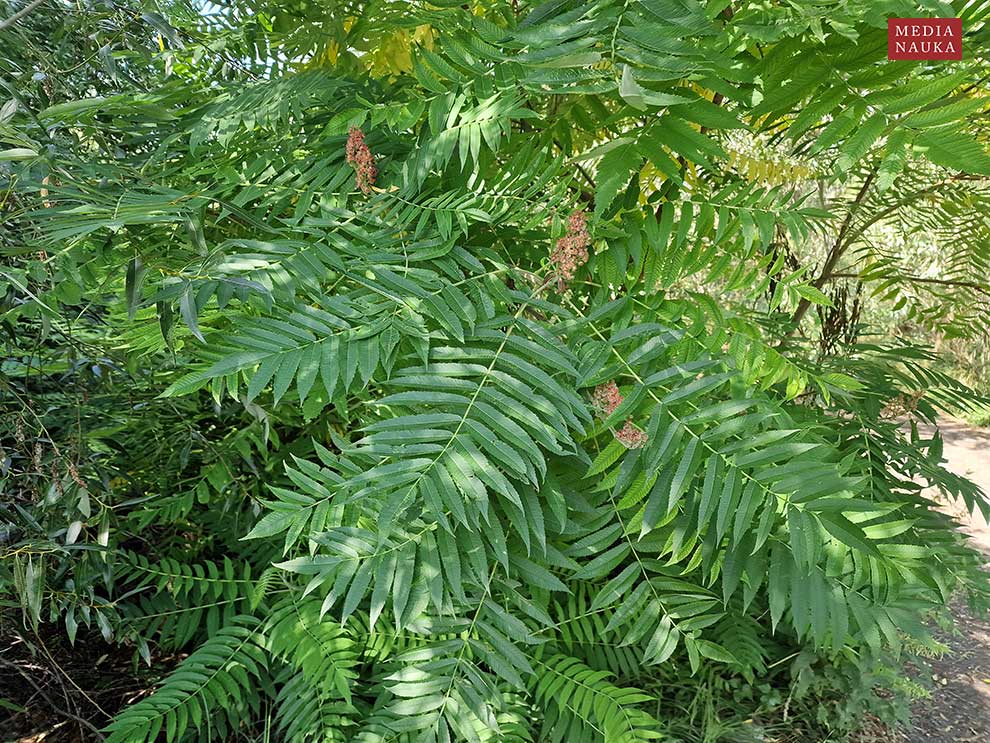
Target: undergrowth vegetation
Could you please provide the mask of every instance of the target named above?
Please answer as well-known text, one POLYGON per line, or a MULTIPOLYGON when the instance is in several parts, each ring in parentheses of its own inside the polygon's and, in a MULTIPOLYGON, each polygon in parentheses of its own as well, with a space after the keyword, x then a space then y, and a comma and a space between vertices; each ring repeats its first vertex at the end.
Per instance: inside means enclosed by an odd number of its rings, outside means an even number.
POLYGON ((113 743, 162 740, 407 741, 714 741, 842 739, 869 718, 894 725, 922 689, 908 670, 944 649, 930 633, 956 595, 983 609, 989 596, 981 559, 931 500, 933 492, 987 512, 985 494, 942 467, 940 437, 922 438, 913 422, 981 409, 986 399, 942 370, 936 350, 869 329, 860 297, 960 339, 986 335, 990 224, 985 2, 651 0, 301 3, 106 5, 75 14, 41 4, 0 34, 0 333, 0 594, 5 644, 38 652, 42 640, 125 648, 146 685, 108 719, 82 701, 77 715, 113 743), (962 14, 967 55, 958 64, 887 61, 886 17, 962 14), (936 282, 891 234, 925 236, 942 252, 936 282))

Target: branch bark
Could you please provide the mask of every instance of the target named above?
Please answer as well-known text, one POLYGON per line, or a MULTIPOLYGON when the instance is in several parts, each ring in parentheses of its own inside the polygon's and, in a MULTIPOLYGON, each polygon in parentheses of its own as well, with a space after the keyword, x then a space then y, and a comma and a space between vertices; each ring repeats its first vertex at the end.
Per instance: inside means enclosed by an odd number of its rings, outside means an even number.
MULTIPOLYGON (((840 228, 835 241, 827 256, 818 278, 811 284, 819 290, 832 276, 833 271, 849 245, 847 238, 854 214, 865 199, 869 189, 875 179, 877 171, 874 167, 863 183, 852 204, 840 228)), ((794 312, 791 318, 792 328, 789 335, 794 331, 809 309, 811 304, 810 300, 802 298, 794 312)))
MULTIPOLYGON (((865 181, 842 225, 836 241, 818 278, 812 285, 820 289, 829 279, 847 276, 833 272, 838 261, 855 239, 864 234, 867 229, 904 206, 922 197, 937 192, 939 188, 952 181, 966 179, 961 173, 938 182, 928 187, 912 193, 873 215, 851 232, 849 228, 855 211, 865 198, 866 193, 876 174, 875 167, 865 181)), ((791 318, 793 325, 788 335, 792 335, 796 331, 797 325, 806 313, 811 304, 808 300, 802 299, 791 318)), ((915 280, 925 283, 946 283, 941 280, 924 279, 917 277, 905 277, 906 280, 915 280)), ((949 282, 948 285, 966 286, 966 283, 949 282)), ((979 285, 973 285, 969 288, 980 289, 979 285)))
MULTIPOLYGON (((897 279, 909 282, 924 283, 952 287, 969 288, 990 296, 990 288, 986 285, 975 282, 921 277, 910 275, 900 275, 897 279)), ((830 278, 858 278, 859 275, 855 273, 837 272, 832 274, 830 278)))
POLYGON ((15 13, 7 19, 0 21, 0 31, 2 31, 9 27, 41 5, 46 0, 33 0, 33 1, 20 10, 15 13))

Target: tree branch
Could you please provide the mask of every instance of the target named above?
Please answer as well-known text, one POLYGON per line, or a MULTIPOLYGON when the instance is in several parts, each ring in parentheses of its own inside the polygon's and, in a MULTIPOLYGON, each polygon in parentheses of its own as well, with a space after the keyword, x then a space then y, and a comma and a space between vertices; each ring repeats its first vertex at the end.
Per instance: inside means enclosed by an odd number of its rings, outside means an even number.
POLYGON ((0 32, 11 26, 19 20, 31 12, 37 7, 42 4, 45 0, 33 0, 33 1, 20 10, 15 13, 7 19, 0 21, 0 32))
POLYGON ((0 658, 0 664, 13 669, 19 673, 35 690, 48 704, 51 710, 68 719, 75 721, 89 729, 101 742, 106 738, 97 727, 87 720, 71 712, 64 710, 57 706, 39 685, 19 666, 15 663, 0 658))
MULTIPOLYGON (((836 241, 818 278, 812 285, 819 289, 830 279, 850 276, 846 274, 839 274, 832 272, 838 261, 854 240, 860 236, 870 227, 904 206, 922 197, 935 192, 949 182, 967 179, 964 174, 958 174, 915 192, 876 213, 852 232, 849 229, 854 212, 864 199, 867 190, 876 174, 875 167, 864 183, 843 223, 836 241)), ((788 335, 792 334, 810 306, 810 301, 802 298, 791 319, 793 326, 788 335)), ((924 283, 947 283, 942 280, 926 279, 918 277, 903 277, 907 280, 914 280, 924 283)), ((969 282, 949 282, 949 285, 967 286, 969 282)), ((972 284, 969 288, 980 289, 979 285, 972 284)))
MULTIPOLYGON (((975 282, 921 277, 901 274, 897 278, 904 281, 930 284, 954 287, 969 288, 990 296, 990 288, 986 285, 975 282)), ((831 278, 859 278, 859 274, 844 272, 836 272, 831 275, 831 278)))
MULTIPOLYGON (((849 243, 847 236, 854 215, 864 200, 873 181, 876 176, 877 169, 875 166, 864 181, 852 204, 840 228, 835 241, 827 257, 818 277, 812 285, 819 290, 831 276, 838 262, 848 247, 849 243)), ((796 327, 807 312, 811 303, 808 299, 802 297, 791 318, 792 330, 796 327)))

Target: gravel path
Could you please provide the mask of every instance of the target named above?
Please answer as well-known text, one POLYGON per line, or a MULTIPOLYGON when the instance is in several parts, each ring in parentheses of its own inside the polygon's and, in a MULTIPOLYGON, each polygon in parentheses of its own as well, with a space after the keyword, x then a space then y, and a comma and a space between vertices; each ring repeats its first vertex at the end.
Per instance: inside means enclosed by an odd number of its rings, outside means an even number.
MULTIPOLYGON (((904 743, 990 743, 990 620, 975 619, 962 605, 956 608, 958 633, 938 637, 952 648, 952 652, 932 663, 936 683, 931 699, 916 703, 912 717, 913 729, 905 733, 904 743)), ((957 420, 947 419, 940 423, 944 444, 944 455, 949 469, 974 481, 986 492, 990 494, 990 429, 975 428, 957 420)), ((978 515, 974 517, 964 514, 960 519, 963 531, 970 536, 975 546, 985 551, 990 559, 990 526, 978 515)))

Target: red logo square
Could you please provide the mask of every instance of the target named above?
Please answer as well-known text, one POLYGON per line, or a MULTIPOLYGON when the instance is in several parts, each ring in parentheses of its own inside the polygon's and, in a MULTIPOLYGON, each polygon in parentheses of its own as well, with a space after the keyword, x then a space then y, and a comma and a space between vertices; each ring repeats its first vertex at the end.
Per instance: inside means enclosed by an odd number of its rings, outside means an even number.
POLYGON ((888 23, 888 60, 962 60, 962 23, 960 18, 889 18, 888 23))

